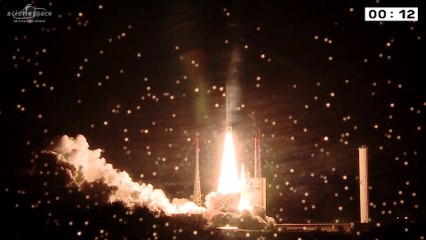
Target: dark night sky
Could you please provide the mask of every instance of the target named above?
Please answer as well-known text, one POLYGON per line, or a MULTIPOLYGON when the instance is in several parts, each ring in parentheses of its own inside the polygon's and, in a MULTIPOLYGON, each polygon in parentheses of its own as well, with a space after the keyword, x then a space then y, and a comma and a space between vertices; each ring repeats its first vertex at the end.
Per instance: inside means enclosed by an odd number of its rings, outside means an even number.
MULTIPOLYGON (((2 36, 1 52, 0 123, 1 148, 0 179, 0 196, 7 201, 3 208, 13 220, 11 227, 22 223, 40 227, 39 233, 52 231, 61 236, 83 231, 87 238, 94 238, 100 229, 132 238, 139 235, 118 230, 123 223, 112 216, 117 213, 127 222, 126 231, 132 231, 137 216, 126 216, 123 206, 108 204, 95 187, 78 192, 75 186, 68 186, 62 175, 46 175, 47 167, 57 171, 55 163, 41 153, 58 136, 84 134, 92 148, 102 148, 104 157, 117 168, 126 171, 137 181, 150 183, 164 190, 169 197, 191 197, 193 178, 193 137, 198 130, 201 137, 201 174, 203 195, 216 189, 219 165, 225 127, 225 85, 231 89, 232 123, 237 143, 238 160, 251 166, 253 137, 256 132, 262 133, 263 173, 268 181, 268 215, 280 222, 352 222, 358 220, 358 147, 366 143, 369 149, 371 218, 375 221, 388 222, 406 217, 415 223, 426 220, 424 182, 426 138, 425 131, 426 94, 424 61, 425 47, 425 14, 423 1, 198 1, 69 1, 37 1, 32 4, 53 11, 53 16, 44 18, 46 23, 14 23, 7 11, 20 10, 29 2, 0 0, 2 36), (364 22, 364 6, 419 6, 419 22, 364 22), (93 202, 84 198, 87 192, 99 198, 100 205, 86 211, 81 206, 93 206, 93 202), (37 209, 29 207, 39 201, 37 209), (87 218, 92 224, 83 225, 87 218)), ((164 219, 156 219, 144 209, 137 209, 138 214, 143 215, 146 229, 152 229, 152 223, 164 223, 164 219)), ((11 236, 29 237, 24 234, 11 232, 11 236)))

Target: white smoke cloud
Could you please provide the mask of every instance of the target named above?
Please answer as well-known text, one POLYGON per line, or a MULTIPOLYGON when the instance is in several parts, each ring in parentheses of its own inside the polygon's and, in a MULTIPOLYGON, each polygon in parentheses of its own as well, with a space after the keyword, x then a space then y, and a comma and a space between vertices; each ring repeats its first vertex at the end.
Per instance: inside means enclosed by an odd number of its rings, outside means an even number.
POLYGON ((150 184, 134 182, 127 172, 116 169, 102 157, 100 149, 90 149, 87 140, 82 134, 74 138, 64 135, 60 139, 49 153, 55 155, 57 160, 62 163, 73 182, 79 186, 85 182, 90 183, 97 181, 102 182, 113 189, 109 197, 109 202, 121 202, 128 207, 142 206, 147 208, 154 212, 163 212, 167 215, 180 214, 202 214, 205 219, 209 221, 209 227, 213 228, 228 225, 249 229, 263 229, 272 227, 275 223, 273 218, 266 216, 265 209, 255 208, 251 211, 238 211, 238 205, 241 197, 240 193, 228 193, 224 194, 213 192, 207 194, 205 203, 207 208, 201 207, 186 199, 174 199, 170 201, 161 189, 156 189, 150 184))
POLYGON ((238 210, 238 206, 240 201, 241 195, 240 193, 228 193, 224 194, 213 192, 206 196, 206 203, 207 209, 203 213, 203 217, 209 221, 208 228, 215 228, 223 226, 232 226, 244 229, 265 229, 272 228, 276 221, 271 217, 266 216, 265 209, 255 206, 253 207, 252 211, 245 210, 241 211, 238 210))
POLYGON ((240 201, 240 193, 228 193, 224 194, 213 192, 209 193, 206 197, 206 203, 207 209, 203 213, 203 217, 207 219, 207 220, 211 220, 217 213, 222 211, 227 212, 237 212, 238 210, 238 205, 240 201))
POLYGON ((49 153, 56 155, 58 161, 64 162, 70 165, 69 173, 74 182, 79 185, 85 181, 89 182, 100 181, 115 189, 109 197, 110 202, 118 201, 129 207, 140 206, 144 206, 154 212, 163 211, 166 215, 177 214, 189 214, 202 213, 205 209, 186 199, 173 199, 171 203, 164 193, 161 189, 156 189, 150 184, 134 182, 127 172, 116 169, 101 156, 101 150, 97 149, 91 150, 87 141, 83 135, 79 135, 75 138, 64 135, 49 153))

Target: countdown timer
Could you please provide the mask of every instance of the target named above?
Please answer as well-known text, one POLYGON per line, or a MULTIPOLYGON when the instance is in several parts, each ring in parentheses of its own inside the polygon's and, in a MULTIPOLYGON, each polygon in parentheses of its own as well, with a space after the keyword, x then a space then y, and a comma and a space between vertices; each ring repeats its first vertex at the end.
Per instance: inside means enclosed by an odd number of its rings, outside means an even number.
POLYGON ((416 7, 366 7, 365 10, 365 21, 418 21, 418 8, 416 7))

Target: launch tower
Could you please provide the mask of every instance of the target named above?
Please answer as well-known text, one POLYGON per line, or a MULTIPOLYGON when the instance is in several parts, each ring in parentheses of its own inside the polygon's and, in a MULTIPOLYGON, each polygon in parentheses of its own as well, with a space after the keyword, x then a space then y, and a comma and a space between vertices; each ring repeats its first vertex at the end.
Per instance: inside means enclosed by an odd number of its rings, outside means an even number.
POLYGON ((256 134, 254 140, 254 160, 253 177, 247 179, 247 185, 250 196, 249 198, 252 206, 262 207, 260 208, 266 209, 266 178, 262 178, 261 167, 261 157, 260 138, 260 134, 256 134))
POLYGON ((201 196, 201 192, 199 166, 199 150, 200 152, 199 143, 199 136, 197 131, 195 139, 195 171, 194 186, 193 199, 194 203, 200 206, 202 205, 201 196))

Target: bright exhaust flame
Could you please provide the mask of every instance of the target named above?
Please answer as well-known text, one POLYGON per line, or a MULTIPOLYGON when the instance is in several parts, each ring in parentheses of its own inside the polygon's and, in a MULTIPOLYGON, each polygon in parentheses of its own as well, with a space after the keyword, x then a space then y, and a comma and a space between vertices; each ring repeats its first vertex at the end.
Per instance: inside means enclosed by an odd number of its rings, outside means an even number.
POLYGON ((229 130, 226 134, 225 138, 223 154, 221 166, 221 170, 219 179, 219 183, 218 187, 217 192, 224 194, 231 193, 240 193, 240 184, 237 167, 235 150, 232 135, 232 134, 229 130))
POLYGON ((251 211, 252 209, 248 195, 248 191, 247 180, 245 176, 245 171, 243 163, 242 165, 240 181, 240 191, 241 195, 239 204, 238 209, 240 211, 246 210, 251 211))
POLYGON ((223 154, 221 166, 221 170, 219 179, 219 183, 218 187, 217 192, 223 194, 236 193, 240 193, 240 201, 238 207, 238 211, 247 210, 251 211, 252 207, 249 200, 247 192, 247 187, 245 175, 244 166, 242 166, 241 174, 241 178, 238 177, 237 163, 235 149, 232 135, 231 131, 227 131, 225 138, 223 154))

